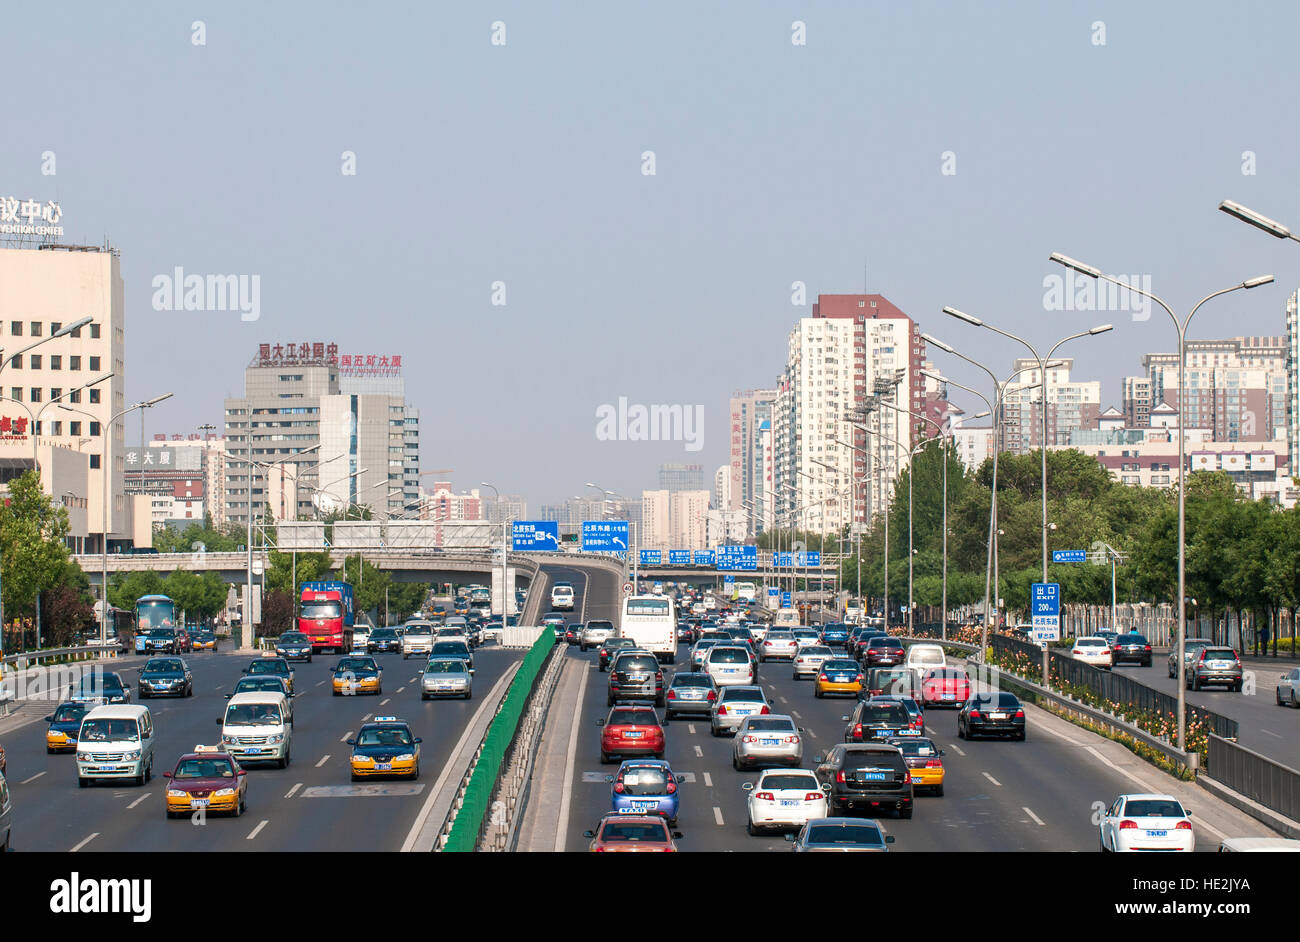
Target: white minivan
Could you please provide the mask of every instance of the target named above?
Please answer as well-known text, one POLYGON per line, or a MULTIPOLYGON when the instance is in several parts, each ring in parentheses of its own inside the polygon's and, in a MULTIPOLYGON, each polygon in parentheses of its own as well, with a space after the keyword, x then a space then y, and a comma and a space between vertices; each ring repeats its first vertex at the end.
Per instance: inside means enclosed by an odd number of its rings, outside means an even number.
POLYGON ((273 761, 281 768, 288 767, 290 760, 292 722, 286 698, 282 694, 268 691, 257 691, 234 694, 227 703, 224 716, 216 721, 222 728, 222 742, 226 751, 242 764, 255 761, 273 761))
POLYGON ((574 611, 575 595, 572 584, 565 582, 558 582, 552 587, 551 598, 551 609, 556 610, 574 611))
POLYGON ((938 644, 919 643, 908 646, 904 667, 913 668, 923 672, 935 668, 941 668, 946 666, 946 659, 942 646, 938 644))
POLYGON ((78 734, 76 757, 79 787, 87 787, 93 779, 116 779, 131 778, 139 786, 152 778, 155 743, 155 731, 149 708, 141 705, 119 704, 98 706, 88 712, 82 719, 78 734))
POLYGON ((702 667, 702 672, 710 675, 717 686, 750 685, 755 684, 754 665, 747 648, 737 645, 720 644, 708 648, 702 667))

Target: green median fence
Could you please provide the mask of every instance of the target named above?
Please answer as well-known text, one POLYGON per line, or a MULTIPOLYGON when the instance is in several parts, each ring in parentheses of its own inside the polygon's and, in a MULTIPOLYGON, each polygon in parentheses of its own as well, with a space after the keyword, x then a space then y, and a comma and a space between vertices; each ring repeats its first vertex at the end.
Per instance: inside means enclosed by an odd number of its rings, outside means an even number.
POLYGON ((446 852, 473 852, 476 848, 492 794, 534 684, 556 642, 552 630, 546 626, 526 655, 485 735, 480 754, 462 798, 462 802, 442 850, 446 852))

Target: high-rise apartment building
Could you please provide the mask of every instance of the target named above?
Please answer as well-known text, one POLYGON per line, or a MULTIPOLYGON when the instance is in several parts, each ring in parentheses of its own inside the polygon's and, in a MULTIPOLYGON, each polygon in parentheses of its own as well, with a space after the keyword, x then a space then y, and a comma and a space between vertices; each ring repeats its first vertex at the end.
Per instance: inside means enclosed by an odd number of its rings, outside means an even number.
POLYGON ((698 464, 664 464, 659 466, 658 479, 659 489, 668 491, 701 490, 705 488, 703 466, 698 464))
POLYGON ((1131 428, 1148 427, 1150 420, 1150 415, 1153 404, 1151 380, 1149 376, 1129 376, 1122 379, 1121 409, 1126 425, 1131 428))
POLYGON ((710 494, 708 490, 685 491, 671 491, 660 489, 643 491, 640 503, 640 530, 637 540, 640 549, 659 549, 664 554, 673 549, 703 550, 709 548, 707 524, 710 494))
POLYGON ((1180 397, 1178 383, 1178 353, 1149 353, 1142 358, 1150 380, 1153 407, 1162 402, 1182 411, 1186 427, 1210 429, 1214 441, 1253 441, 1270 440, 1284 433, 1287 423, 1288 370, 1287 338, 1283 336, 1259 336, 1208 340, 1189 340, 1186 345, 1185 381, 1187 393, 1180 397))
MULTIPOLYGON (((1100 410, 1100 381, 1073 381, 1070 376, 1074 361, 1070 358, 1055 358, 1062 366, 1047 368, 1047 432, 1049 445, 1064 445, 1069 443, 1071 432, 1082 429, 1096 429, 1100 410)), ((1002 417, 1003 448, 1008 451, 1022 454, 1041 447, 1043 435, 1042 375, 1036 360, 1021 358, 1014 361, 1012 370, 1018 373, 1006 387, 1002 417)))
POLYGON ((1286 368, 1287 378, 1285 411, 1289 459, 1289 466, 1294 474, 1300 474, 1300 289, 1290 294, 1286 306, 1286 368))
POLYGON ((754 508, 765 507, 765 511, 753 516, 755 530, 771 526, 770 478, 764 472, 764 442, 769 445, 773 411, 777 389, 759 389, 734 393, 730 400, 730 448, 729 471, 730 477, 728 502, 722 508, 736 510, 748 505, 754 508))

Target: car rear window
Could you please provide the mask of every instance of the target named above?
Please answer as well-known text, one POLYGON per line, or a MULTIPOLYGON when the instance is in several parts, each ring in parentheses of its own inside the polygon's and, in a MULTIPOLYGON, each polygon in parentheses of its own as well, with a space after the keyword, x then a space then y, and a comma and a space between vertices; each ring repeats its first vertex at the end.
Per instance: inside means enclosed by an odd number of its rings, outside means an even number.
POLYGON ((666 790, 666 775, 663 767, 635 767, 624 771, 621 781, 624 787, 624 793, 634 795, 647 795, 664 794, 666 790))
POLYGON ((1007 692, 990 693, 986 692, 975 695, 974 699, 977 703, 978 707, 986 709, 995 705, 1001 709, 1012 709, 1019 708, 1020 704, 1015 695, 1007 692))
POLYGON ((938 680, 952 680, 969 679, 964 671, 953 669, 936 669, 928 672, 925 679, 938 680))
POLYGON ((841 659, 825 661, 823 667, 823 672, 830 674, 842 672, 849 673, 856 675, 858 671, 858 665, 856 661, 841 659))
POLYGON ((880 638, 871 640, 870 645, 873 648, 880 648, 903 649, 902 643, 895 638, 880 638))
POLYGON ((870 825, 844 825, 814 824, 808 826, 807 843, 865 846, 883 846, 883 839, 878 828, 870 825))
POLYGON ((1236 660, 1237 656, 1235 650, 1228 648, 1208 648, 1204 649, 1203 660, 1236 660))
POLYGON ((751 731, 767 731, 772 732, 776 731, 795 732, 795 727, 793 721, 789 719, 771 718, 749 718, 747 729, 751 731))
POLYGON ((652 709, 623 709, 625 710, 615 710, 610 720, 610 725, 637 725, 654 726, 659 725, 657 715, 652 709))
POLYGON ((740 648, 714 648, 709 651, 708 658, 710 664, 722 664, 749 663, 749 655, 740 648))
POLYGON ((713 687, 713 682, 711 676, 707 674, 691 672, 674 675, 671 685, 673 687, 713 687))
POLYGON ((900 703, 868 703, 863 705, 858 722, 865 723, 894 723, 905 725, 909 724, 910 718, 908 710, 900 703))
POLYGON ((1124 815, 1134 817, 1183 817, 1184 813, 1180 803, 1172 800, 1154 799, 1131 799, 1126 803, 1124 815))
POLYGON ((1147 644, 1147 639, 1143 636, 1139 634, 1127 634, 1117 636, 1116 643, 1125 645, 1130 644, 1134 644, 1143 645, 1147 644))
POLYGON ((806 790, 812 792, 820 791, 820 786, 815 776, 808 774, 782 773, 780 774, 770 774, 763 778, 760 784, 760 790, 765 789, 781 790, 790 789, 806 790))
POLYGON ((608 842, 665 842, 669 839, 666 827, 662 822, 627 822, 613 822, 606 824, 600 833, 600 840, 608 842))
POLYGON ((865 751, 846 750, 843 763, 845 769, 874 768, 888 768, 901 771, 905 766, 902 754, 890 747, 890 749, 876 749, 865 751))
POLYGON ((904 756, 913 757, 934 757, 938 755, 938 750, 931 741, 923 739, 901 739, 893 742, 902 752, 904 756))
POLYGON ((615 670, 619 672, 635 671, 640 672, 655 672, 658 668, 658 662, 653 656, 632 654, 620 656, 616 661, 615 670))
POLYGON ((829 656, 833 651, 828 647, 817 645, 807 645, 801 649, 800 654, 804 656, 829 656))
POLYGON ((588 622, 586 628, 591 629, 608 630, 612 631, 614 627, 611 621, 605 620, 594 620, 588 622))
POLYGON ((1107 647, 1108 645, 1104 638, 1084 638, 1082 639, 1077 639, 1075 643, 1077 647, 1107 647))
POLYGON ((767 632, 766 640, 776 640, 789 641, 795 639, 793 633, 788 631, 782 631, 775 630, 767 632))
POLYGON ((723 689, 721 699, 725 701, 765 702, 760 688, 749 686, 730 686, 723 689))

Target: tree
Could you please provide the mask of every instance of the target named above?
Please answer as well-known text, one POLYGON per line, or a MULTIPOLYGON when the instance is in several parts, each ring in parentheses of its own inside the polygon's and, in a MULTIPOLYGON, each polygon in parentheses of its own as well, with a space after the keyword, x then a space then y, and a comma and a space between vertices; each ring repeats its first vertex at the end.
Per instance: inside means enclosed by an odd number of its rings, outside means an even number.
POLYGON ((244 543, 246 536, 244 532, 219 531, 213 527, 210 515, 205 514, 203 522, 192 524, 180 530, 167 526, 155 526, 153 536, 153 545, 159 553, 224 552, 233 552, 244 543))
POLYGON ((0 507, 0 582, 3 586, 4 613, 9 618, 19 614, 33 614, 36 594, 54 587, 66 574, 69 555, 64 539, 70 530, 66 509, 54 503, 43 491, 38 476, 29 470, 9 482, 8 498, 0 507))

